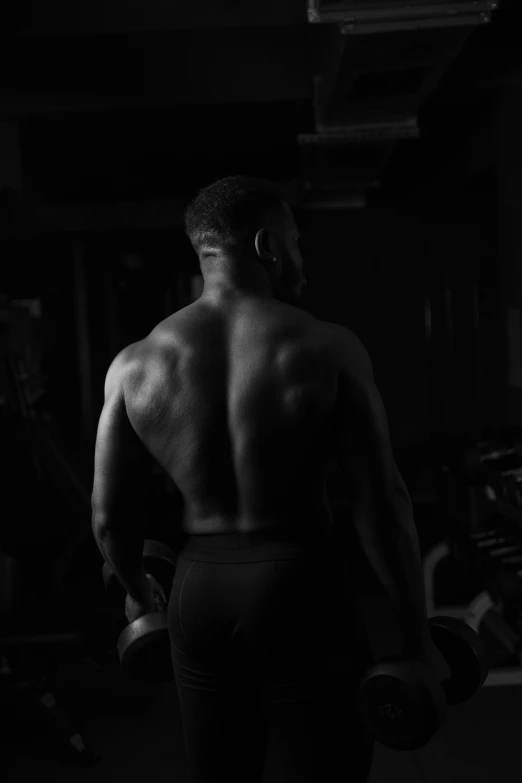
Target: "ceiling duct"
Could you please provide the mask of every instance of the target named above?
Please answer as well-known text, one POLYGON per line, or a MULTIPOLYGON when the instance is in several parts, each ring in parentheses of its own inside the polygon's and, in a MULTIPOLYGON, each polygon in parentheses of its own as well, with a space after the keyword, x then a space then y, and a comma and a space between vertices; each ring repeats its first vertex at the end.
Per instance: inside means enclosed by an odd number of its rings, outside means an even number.
POLYGON ((389 118, 374 122, 348 122, 339 127, 332 126, 310 134, 299 134, 297 139, 303 155, 305 183, 301 206, 306 209, 345 209, 362 208, 367 205, 366 191, 377 188, 379 184, 374 178, 390 154, 394 143, 401 139, 414 139, 419 137, 419 129, 416 116, 400 118, 389 118), (357 188, 356 179, 363 180, 357 188))
POLYGON ((337 2, 323 2, 319 0, 308 0, 308 22, 313 23, 337 23, 345 35, 362 35, 454 27, 473 26, 490 23, 492 12, 498 8, 499 0, 466 0, 437 2, 433 0, 418 0, 414 3, 407 3, 396 0, 370 0, 366 3, 353 0, 341 0, 337 2))

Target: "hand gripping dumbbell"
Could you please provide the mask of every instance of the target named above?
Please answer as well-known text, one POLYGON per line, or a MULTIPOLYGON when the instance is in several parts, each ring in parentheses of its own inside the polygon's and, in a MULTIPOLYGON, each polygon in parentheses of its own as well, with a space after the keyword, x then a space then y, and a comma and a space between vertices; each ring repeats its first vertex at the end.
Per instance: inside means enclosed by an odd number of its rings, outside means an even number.
MULTIPOLYGON (((133 622, 125 626, 119 636, 117 645, 120 662, 123 670, 132 678, 149 681, 164 681, 173 679, 166 609, 176 568, 176 556, 168 546, 158 541, 148 540, 144 543, 143 560, 146 573, 154 577, 161 586, 166 599, 165 605, 159 606, 157 611, 144 615, 133 622)), ((124 600, 125 591, 109 564, 103 565, 103 578, 108 595, 114 600, 124 600)))
POLYGON ((489 671, 485 649, 479 635, 464 622, 454 617, 431 617, 429 624, 432 639, 451 671, 450 678, 442 682, 420 661, 406 660, 397 656, 387 658, 372 666, 363 678, 360 689, 362 715, 369 730, 381 744, 396 750, 415 750, 426 744, 433 736, 444 722, 448 705, 461 703, 469 699, 484 684, 489 671))
MULTIPOLYGON (((143 562, 146 573, 151 574, 162 586, 166 595, 170 593, 176 565, 176 555, 168 545, 156 540, 144 540, 143 562)), ((105 562, 101 571, 107 598, 111 604, 119 607, 126 594, 125 590, 119 581, 109 563, 105 562)))

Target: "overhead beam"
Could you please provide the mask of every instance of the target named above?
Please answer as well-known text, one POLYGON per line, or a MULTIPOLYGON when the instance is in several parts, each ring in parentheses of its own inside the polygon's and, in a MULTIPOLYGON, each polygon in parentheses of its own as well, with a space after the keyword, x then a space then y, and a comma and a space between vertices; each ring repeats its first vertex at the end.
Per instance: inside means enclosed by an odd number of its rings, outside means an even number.
POLYGON ((337 23, 345 35, 364 35, 454 27, 473 26, 490 23, 492 12, 498 8, 500 0, 418 0, 414 3, 398 0, 392 3, 379 0, 363 4, 349 0, 333 3, 323 0, 308 0, 308 18, 311 23, 337 23))

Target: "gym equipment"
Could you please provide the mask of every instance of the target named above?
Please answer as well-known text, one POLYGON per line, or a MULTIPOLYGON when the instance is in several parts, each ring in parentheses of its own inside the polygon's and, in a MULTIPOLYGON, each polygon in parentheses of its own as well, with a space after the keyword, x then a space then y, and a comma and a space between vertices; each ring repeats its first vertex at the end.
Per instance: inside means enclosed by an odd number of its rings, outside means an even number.
MULTIPOLYGON (((161 682, 173 679, 166 609, 166 605, 157 601, 157 611, 145 615, 124 627, 118 638, 117 647, 120 662, 123 670, 130 678, 152 682, 161 682)), ((169 598, 176 567, 176 556, 168 546, 155 540, 148 540, 144 542, 143 558, 145 571, 156 579, 162 588, 167 602, 169 598)), ((119 582, 110 565, 106 563, 103 568, 103 578, 109 598, 123 600, 125 595, 125 590, 119 582)))
POLYGON ((474 447, 467 450, 464 458, 468 480, 472 485, 481 486, 486 496, 491 503, 498 504, 498 502, 507 504, 518 510, 522 508, 522 495, 521 491, 522 473, 522 439, 520 430, 513 430, 508 433, 504 433, 493 440, 479 442, 474 447))
POLYGON ((380 743, 395 750, 415 750, 426 744, 441 726, 444 721, 448 704, 453 705, 466 701, 483 685, 489 670, 483 643, 477 633, 465 623, 455 618, 447 617, 433 617, 428 621, 433 641, 451 669, 451 678, 442 682, 421 662, 393 656, 385 659, 372 666, 363 679, 361 685, 361 705, 363 717, 369 729, 380 743))
MULTIPOLYGON (((522 571, 509 570, 499 557, 498 566, 493 563, 485 574, 483 569, 474 576, 475 571, 466 566, 473 556, 473 549, 469 558, 464 551, 461 566, 449 574, 460 573, 463 581, 454 585, 452 594, 456 600, 445 600, 446 606, 436 601, 435 578, 440 564, 452 558, 453 551, 447 542, 441 542, 430 551, 424 560, 424 578, 426 593, 428 617, 442 614, 462 619, 479 634, 486 650, 490 670, 484 686, 491 687, 522 684, 522 571), (469 592, 469 598, 464 597, 469 592)), ((519 555, 506 555, 504 559, 508 567, 512 566, 511 559, 518 561, 519 555)), ((473 534, 478 540, 494 534, 492 530, 482 533, 473 534)), ((443 595, 439 587, 438 596, 443 595)))
POLYGON ((85 657, 85 632, 51 633, 34 632, 19 635, 2 636, 0 643, 0 670, 2 686, 2 707, 4 714, 10 716, 3 728, 3 741, 11 742, 13 737, 23 737, 24 743, 33 739, 45 742, 46 753, 67 763, 71 762, 83 768, 92 768, 103 758, 86 741, 79 727, 84 723, 81 705, 70 703, 65 707, 55 691, 56 679, 51 661, 69 655, 90 665, 90 661, 85 657))
POLYGON ((478 442, 474 447, 467 449, 464 457, 466 466, 471 473, 484 468, 489 469, 504 469, 514 464, 522 455, 522 434, 520 430, 515 430, 502 434, 493 439, 478 442))
MULTIPOLYGON (((176 556, 172 549, 162 542, 154 540, 146 540, 144 544, 143 559, 146 572, 152 575, 161 585, 167 597, 170 593, 176 567, 176 556)), ((125 596, 125 590, 117 578, 109 563, 104 563, 102 570, 102 575, 108 600, 113 605, 121 605, 121 599, 125 596)))
POLYGON ((498 501, 510 505, 519 510, 522 505, 521 495, 522 469, 521 465, 519 464, 504 470, 492 470, 488 471, 484 479, 486 493, 492 502, 497 503, 498 501))
POLYGON ((522 536, 509 530, 498 530, 476 533, 469 535, 468 546, 471 556, 478 560, 482 559, 482 565, 485 585, 495 598, 504 605, 504 610, 512 609, 518 611, 522 606, 522 536))
POLYGON ((522 580, 520 576, 520 572, 515 572, 510 570, 502 569, 491 580, 490 592, 495 599, 503 605, 504 611, 513 606, 518 608, 522 608, 522 580))
MULTIPOLYGON (((475 631, 483 635, 484 631, 497 641, 502 648, 504 661, 506 654, 522 667, 522 636, 516 632, 511 624, 506 621, 501 605, 495 601, 489 591, 482 591, 470 604, 465 620, 468 625, 475 631)), ((511 684, 520 684, 522 669, 517 672, 510 672, 516 674, 511 684)))
POLYGON ((522 542, 516 534, 509 529, 505 530, 498 526, 496 517, 493 525, 484 531, 473 533, 455 525, 452 536, 444 539, 430 549, 423 559, 424 582, 426 593, 428 616, 443 615, 461 618, 465 617, 468 605, 477 593, 495 582, 497 574, 500 570, 511 571, 516 576, 522 576, 522 558, 522 542))
POLYGON ((151 682, 162 682, 172 680, 174 676, 172 665, 166 610, 164 606, 161 610, 142 616, 124 628, 119 637, 117 646, 121 666, 127 675, 133 679, 151 682))
POLYGON ((517 634, 522 633, 522 571, 511 570, 506 567, 501 567, 498 571, 489 578, 486 583, 487 591, 495 605, 496 612, 502 616, 503 622, 517 634))

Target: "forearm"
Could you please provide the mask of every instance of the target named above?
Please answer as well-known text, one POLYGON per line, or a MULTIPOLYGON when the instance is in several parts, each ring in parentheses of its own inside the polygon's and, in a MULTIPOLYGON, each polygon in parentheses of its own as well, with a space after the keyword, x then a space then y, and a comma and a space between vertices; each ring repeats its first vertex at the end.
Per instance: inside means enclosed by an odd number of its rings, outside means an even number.
POLYGON ((134 600, 140 603, 145 602, 149 590, 142 558, 144 542, 144 535, 140 532, 124 526, 120 528, 115 525, 101 524, 93 520, 93 531, 95 539, 103 557, 110 565, 126 591, 134 600))
POLYGON ((429 642, 430 638, 427 622, 426 598, 422 563, 418 538, 410 502, 399 496, 390 508, 382 508, 371 515, 373 519, 361 519, 356 524, 361 544, 370 563, 393 603, 395 607, 400 628, 403 635, 406 650, 414 654, 423 649, 429 642))

